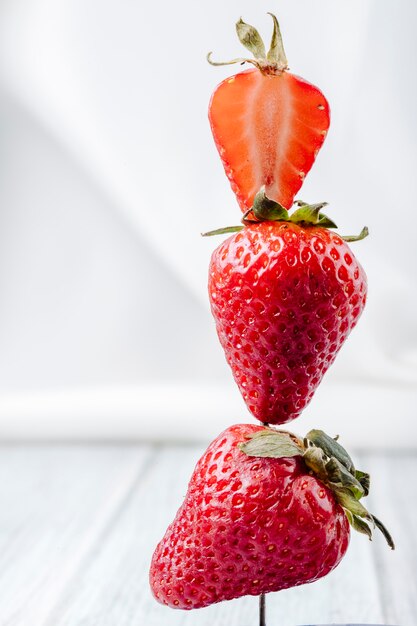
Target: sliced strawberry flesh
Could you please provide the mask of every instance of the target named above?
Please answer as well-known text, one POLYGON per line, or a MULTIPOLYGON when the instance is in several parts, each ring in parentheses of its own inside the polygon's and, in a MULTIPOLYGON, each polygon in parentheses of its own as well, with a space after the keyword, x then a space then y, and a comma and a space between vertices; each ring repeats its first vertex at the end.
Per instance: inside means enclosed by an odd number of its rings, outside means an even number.
POLYGON ((251 208, 256 193, 264 186, 267 196, 289 209, 325 138, 330 122, 329 105, 320 90, 302 79, 288 72, 277 75, 267 75, 254 68, 224 80, 217 88, 212 97, 209 109, 209 117, 213 135, 227 175, 243 212, 251 208))

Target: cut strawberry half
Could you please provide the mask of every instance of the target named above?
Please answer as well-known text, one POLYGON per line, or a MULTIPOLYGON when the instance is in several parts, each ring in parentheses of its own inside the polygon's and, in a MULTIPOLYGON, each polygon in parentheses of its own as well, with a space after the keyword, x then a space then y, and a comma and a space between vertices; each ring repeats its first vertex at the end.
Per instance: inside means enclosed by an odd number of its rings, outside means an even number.
POLYGON ((270 50, 266 56, 261 38, 255 29, 241 21, 236 25, 240 41, 253 52, 255 59, 236 59, 231 62, 249 62, 257 67, 226 79, 219 85, 212 96, 209 108, 209 118, 214 139, 227 175, 243 212, 251 209, 256 193, 264 186, 267 197, 277 202, 287 209, 292 206, 294 198, 324 141, 330 122, 330 112, 327 100, 319 89, 301 78, 286 71, 287 65, 277 22, 273 15, 275 28, 270 50))

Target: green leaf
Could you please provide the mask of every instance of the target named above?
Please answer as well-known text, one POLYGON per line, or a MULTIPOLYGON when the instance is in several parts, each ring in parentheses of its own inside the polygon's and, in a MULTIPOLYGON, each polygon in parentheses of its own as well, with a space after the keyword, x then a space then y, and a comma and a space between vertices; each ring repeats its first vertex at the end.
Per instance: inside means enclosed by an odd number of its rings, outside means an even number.
POLYGON ((349 490, 354 497, 358 500, 364 496, 364 490, 361 484, 335 457, 331 457, 325 466, 329 483, 334 488, 338 488, 342 487, 349 490))
POLYGON ((364 496, 366 496, 369 494, 370 486, 370 475, 367 473, 357 470, 355 472, 355 476, 362 486, 364 490, 364 496))
POLYGON ((359 500, 364 496, 368 495, 370 486, 370 476, 365 472, 355 470, 352 460, 344 448, 321 430, 311 430, 304 439, 304 451, 303 458, 306 464, 319 479, 323 481, 326 486, 332 490, 338 503, 342 506, 351 525, 357 531, 367 535, 371 540, 372 534, 371 524, 380 530, 391 549, 395 549, 393 538, 382 522, 368 511, 359 500))
POLYGON ((297 223, 301 222, 314 225, 319 224, 320 218, 320 212, 323 207, 327 206, 326 202, 321 203, 308 205, 304 204, 299 207, 289 218, 291 222, 297 223))
POLYGON ((280 204, 268 198, 266 195, 264 186, 263 185, 255 197, 252 209, 253 213, 258 220, 275 221, 282 220, 287 221, 289 218, 288 211, 280 204))
POLYGON ((303 457, 306 464, 314 473, 314 474, 329 486, 335 492, 339 490, 348 491, 351 496, 357 500, 364 496, 364 489, 360 483, 336 457, 329 457, 322 447, 314 446, 306 437, 306 441, 309 446, 305 451, 303 457))
POLYGON ((296 444, 288 433, 276 431, 269 429, 256 432, 247 442, 239 444, 239 447, 247 456, 277 458, 287 458, 302 455, 302 449, 296 444))
POLYGON ((303 454, 303 458, 307 466, 312 470, 314 474, 324 482, 327 482, 327 478, 326 463, 329 460, 322 449, 314 446, 307 448, 303 454))
POLYGON ((219 235, 224 234, 234 233, 243 230, 244 226, 229 226, 231 227, 226 227, 203 233, 201 233, 201 236, 206 237, 219 235))
POLYGON ((370 514, 365 508, 352 494, 349 489, 343 488, 338 488, 334 490, 334 492, 337 500, 340 505, 344 508, 348 510, 354 515, 365 518, 370 519, 370 514))
POLYGON ((378 528, 383 535, 386 540, 389 547, 393 550, 395 549, 395 544, 391 535, 387 529, 380 520, 373 515, 371 515, 372 520, 377 528, 378 528))
POLYGON ((270 48, 267 55, 267 60, 271 63, 277 66, 278 70, 284 70, 288 68, 288 64, 283 44, 282 37, 278 21, 275 15, 269 13, 273 20, 273 32, 271 41, 270 48))
POLYGON ((236 31, 239 39, 243 46, 247 48, 253 55, 255 59, 266 60, 266 53, 263 41, 258 31, 252 26, 245 23, 241 18, 236 24, 236 31))
POLYGON ((368 536, 369 540, 372 540, 372 530, 369 526, 366 521, 359 517, 350 513, 350 511, 344 510, 347 515, 350 523, 353 529, 359 532, 368 536))
POLYGON ((329 457, 335 457, 349 472, 354 473, 355 471, 353 461, 343 446, 336 441, 336 440, 325 433, 321 430, 317 429, 313 429, 307 433, 306 438, 316 446, 321 448, 329 457))
POLYGON ((362 230, 359 235, 353 236, 342 236, 342 239, 347 242, 353 242, 361 240, 365 238, 369 235, 369 229, 365 226, 362 230))
POLYGON ((334 221, 329 218, 329 217, 322 213, 320 213, 319 216, 318 225, 322 226, 326 228, 338 228, 334 221))

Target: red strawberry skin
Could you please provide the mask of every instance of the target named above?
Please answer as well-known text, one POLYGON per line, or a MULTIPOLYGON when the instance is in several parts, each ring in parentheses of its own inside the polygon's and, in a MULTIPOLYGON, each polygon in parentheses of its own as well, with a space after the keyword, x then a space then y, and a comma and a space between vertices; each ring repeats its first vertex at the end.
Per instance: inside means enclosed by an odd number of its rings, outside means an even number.
POLYGON ((330 122, 330 110, 326 99, 319 89, 306 81, 288 72, 276 74, 264 74, 256 68, 238 74, 223 81, 214 92, 209 107, 209 119, 214 139, 227 175, 243 212, 251 208, 256 193, 265 185, 266 196, 289 209, 306 175, 310 170, 327 134, 330 122))
POLYGON ((174 520, 156 549, 150 566, 150 583, 154 596, 159 602, 173 608, 188 609, 205 607, 213 603, 238 597, 275 591, 311 582, 324 576, 336 567, 348 547, 350 532, 346 516, 329 489, 317 479, 310 475, 301 457, 278 459, 249 457, 238 448, 238 444, 263 427, 254 425, 235 425, 223 432, 209 447, 198 463, 191 478, 185 499, 174 520))
POLYGON ((209 271, 209 297, 218 335, 236 382, 251 413, 263 423, 283 424, 297 417, 310 401, 316 389, 360 315, 365 305, 367 288, 366 275, 346 243, 336 234, 327 229, 314 226, 302 226, 288 222, 264 222, 251 225, 223 242, 213 253, 209 271))

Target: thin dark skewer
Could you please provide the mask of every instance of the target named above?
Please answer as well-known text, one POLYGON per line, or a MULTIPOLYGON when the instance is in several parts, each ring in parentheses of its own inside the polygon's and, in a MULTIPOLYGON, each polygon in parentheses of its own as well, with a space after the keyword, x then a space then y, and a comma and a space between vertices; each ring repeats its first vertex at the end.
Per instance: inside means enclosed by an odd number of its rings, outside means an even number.
POLYGON ((266 613, 265 598, 265 594, 261 594, 259 597, 259 626, 266 626, 266 613))
MULTIPOLYGON (((265 595, 263 592, 259 597, 259 626, 266 626, 266 610, 265 595)), ((263 422, 264 427, 265 426, 269 426, 268 422, 263 422)))

